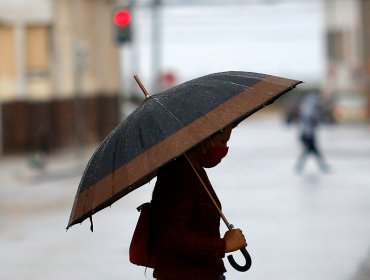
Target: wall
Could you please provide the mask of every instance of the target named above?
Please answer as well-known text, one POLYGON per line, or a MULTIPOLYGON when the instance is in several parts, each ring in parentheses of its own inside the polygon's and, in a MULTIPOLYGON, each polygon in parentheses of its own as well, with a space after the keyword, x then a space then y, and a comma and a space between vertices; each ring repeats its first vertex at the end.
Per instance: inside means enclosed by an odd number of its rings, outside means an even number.
POLYGON ((32 0, 33 6, 26 14, 27 5, 16 5, 11 1, 6 0, 2 5, 0 15, 0 72, 0 143, 2 152, 6 154, 27 152, 37 149, 55 150, 61 147, 98 142, 106 136, 110 130, 118 124, 120 115, 118 50, 114 40, 112 23, 113 1, 99 0, 32 0), (19 17, 9 16, 5 11, 20 15, 19 17))

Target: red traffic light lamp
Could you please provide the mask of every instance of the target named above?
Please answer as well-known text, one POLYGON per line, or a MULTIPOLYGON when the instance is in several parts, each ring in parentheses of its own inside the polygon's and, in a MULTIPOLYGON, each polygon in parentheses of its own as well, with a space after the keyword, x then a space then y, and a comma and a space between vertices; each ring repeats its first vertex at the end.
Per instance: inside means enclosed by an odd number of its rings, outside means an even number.
POLYGON ((129 9, 122 9, 117 11, 114 15, 113 20, 115 25, 116 41, 118 44, 122 44, 130 42, 131 38, 131 13, 129 9))
POLYGON ((123 27, 129 24, 131 19, 131 15, 129 11, 125 10, 120 10, 116 12, 114 16, 114 23, 119 26, 122 27, 123 27))

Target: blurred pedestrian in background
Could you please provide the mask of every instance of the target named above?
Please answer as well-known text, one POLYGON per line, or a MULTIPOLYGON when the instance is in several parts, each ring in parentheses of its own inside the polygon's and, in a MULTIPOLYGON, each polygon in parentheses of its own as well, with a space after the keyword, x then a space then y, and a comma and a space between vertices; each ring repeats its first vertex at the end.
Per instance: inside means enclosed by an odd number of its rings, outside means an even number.
POLYGON ((312 91, 305 96, 301 102, 299 106, 298 115, 299 135, 299 139, 301 143, 302 147, 302 151, 298 159, 296 166, 296 170, 298 173, 302 172, 307 157, 311 154, 315 157, 321 170, 321 171, 325 172, 329 171, 328 165, 323 158, 322 153, 319 149, 317 142, 317 135, 316 131, 322 119, 322 112, 324 111, 322 107, 322 102, 318 92, 312 91))
POLYGON ((29 165, 32 169, 40 171, 44 171, 47 165, 50 151, 50 131, 48 127, 44 124, 39 123, 37 127, 34 132, 35 136, 35 142, 34 147, 32 151, 29 156, 28 163, 29 161, 29 165))

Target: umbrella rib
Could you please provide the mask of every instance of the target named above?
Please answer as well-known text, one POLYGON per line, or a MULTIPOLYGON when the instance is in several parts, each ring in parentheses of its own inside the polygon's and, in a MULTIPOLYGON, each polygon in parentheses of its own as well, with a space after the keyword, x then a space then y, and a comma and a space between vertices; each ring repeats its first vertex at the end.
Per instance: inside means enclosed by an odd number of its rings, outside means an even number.
POLYGON ((150 113, 149 115, 153 121, 153 123, 160 133, 160 134, 164 139, 165 137, 166 136, 164 132, 155 120, 155 116, 154 118, 153 114, 150 113))
POLYGON ((156 97, 152 96, 154 100, 168 112, 173 118, 183 126, 185 125, 171 112, 171 111, 167 109, 167 107, 162 104, 156 97))
MULTIPOLYGON (((181 120, 180 120, 165 106, 156 98, 154 97, 156 96, 152 96, 157 103, 161 106, 176 120, 181 126, 185 126, 181 120)), ((221 126, 217 124, 213 121, 215 120, 210 119, 207 115, 203 115, 202 113, 199 114, 202 114, 204 118, 205 117, 212 123, 217 127, 221 126)))

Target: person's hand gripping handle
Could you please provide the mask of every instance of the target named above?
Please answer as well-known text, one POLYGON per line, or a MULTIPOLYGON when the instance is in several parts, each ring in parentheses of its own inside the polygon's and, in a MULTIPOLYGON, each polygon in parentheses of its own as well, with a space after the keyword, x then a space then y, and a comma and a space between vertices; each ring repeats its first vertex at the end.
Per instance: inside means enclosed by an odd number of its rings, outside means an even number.
POLYGON ((237 264, 232 255, 230 255, 227 257, 230 264, 233 268, 241 272, 243 272, 247 271, 251 267, 252 261, 250 256, 248 252, 245 247, 247 246, 247 243, 245 238, 241 230, 239 229, 233 229, 233 225, 230 225, 230 229, 226 232, 224 237, 226 244, 226 252, 231 252, 235 251, 239 249, 243 255, 245 259, 246 263, 242 266, 238 264, 237 264))

